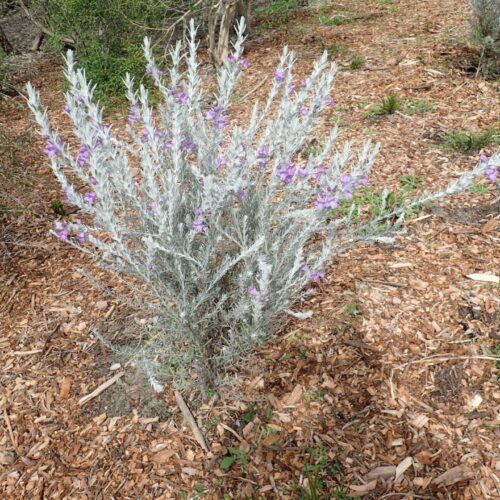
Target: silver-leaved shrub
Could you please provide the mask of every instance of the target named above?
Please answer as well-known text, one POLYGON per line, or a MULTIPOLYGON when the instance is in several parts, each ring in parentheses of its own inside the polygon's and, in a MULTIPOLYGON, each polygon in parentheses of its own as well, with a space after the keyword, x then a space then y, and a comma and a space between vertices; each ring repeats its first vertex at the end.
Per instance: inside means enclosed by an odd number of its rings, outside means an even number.
POLYGON ((500 0, 470 0, 473 14, 472 23, 473 37, 478 41, 485 51, 489 52, 493 55, 500 56, 500 0))
MULTIPOLYGON (((130 76, 125 79, 130 107, 126 139, 118 135, 104 122, 102 111, 93 101, 93 89, 68 52, 66 74, 71 89, 65 94, 65 111, 73 124, 74 145, 66 144, 52 127, 36 91, 28 85, 29 103, 46 142, 45 152, 69 202, 88 216, 83 220, 59 223, 53 231, 60 239, 81 249, 129 287, 130 295, 146 310, 150 310, 151 327, 147 335, 139 335, 119 350, 133 356, 146 373, 154 390, 162 390, 164 381, 170 379, 179 387, 194 386, 203 391, 218 381, 226 369, 239 364, 246 353, 270 340, 288 315, 307 318, 302 301, 324 277, 330 258, 358 241, 371 241, 385 237, 368 229, 392 219, 386 228, 389 232, 403 219, 404 209, 379 217, 353 224, 353 209, 333 210, 350 199, 357 188, 364 187, 380 146, 367 142, 357 155, 347 143, 336 147, 337 129, 332 129, 317 150, 306 155, 303 150, 318 123, 321 112, 333 104, 330 95, 336 68, 323 53, 304 82, 296 82, 293 75, 294 55, 285 48, 275 72, 267 99, 262 105, 256 102, 251 113, 237 125, 231 118, 231 100, 240 75, 249 67, 242 55, 244 22, 240 21, 232 54, 217 75, 217 89, 211 105, 205 105, 198 68, 195 24, 191 22, 185 54, 179 41, 172 51, 168 75, 164 75, 155 62, 149 42, 145 40, 147 71, 162 98, 154 111, 142 84, 137 91, 130 76)), ((465 189, 488 165, 482 162, 443 191, 423 197, 407 205, 407 209, 465 189)))

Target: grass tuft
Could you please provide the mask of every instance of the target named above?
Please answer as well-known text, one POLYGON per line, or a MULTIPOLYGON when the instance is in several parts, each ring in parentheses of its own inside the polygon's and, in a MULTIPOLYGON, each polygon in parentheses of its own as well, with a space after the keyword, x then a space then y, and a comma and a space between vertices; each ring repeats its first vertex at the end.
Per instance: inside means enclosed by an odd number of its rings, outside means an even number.
POLYGON ((352 57, 349 67, 352 70, 357 70, 363 68, 365 64, 365 60, 363 56, 357 54, 352 57))
POLYGON ((441 135, 441 141, 445 150, 456 151, 466 153, 478 152, 485 148, 498 144, 500 144, 500 130, 495 127, 491 127, 486 130, 474 133, 470 133, 463 131, 451 131, 441 135))

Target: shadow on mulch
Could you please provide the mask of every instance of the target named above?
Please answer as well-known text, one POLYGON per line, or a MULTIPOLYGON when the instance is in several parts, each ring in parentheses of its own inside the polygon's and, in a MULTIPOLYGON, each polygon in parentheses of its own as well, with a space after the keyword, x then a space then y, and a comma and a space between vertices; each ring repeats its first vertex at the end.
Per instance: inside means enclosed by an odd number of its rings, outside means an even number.
POLYGON ((480 225, 484 224, 489 216, 493 216, 494 217, 500 213, 500 199, 493 203, 478 204, 474 206, 466 207, 459 209, 455 207, 444 207, 434 206, 429 208, 430 213, 451 223, 457 223, 467 225, 480 225))
MULTIPOLYGON (((146 377, 140 369, 131 370, 127 368, 124 376, 85 406, 82 413, 90 419, 105 413, 110 417, 131 415, 136 411, 141 417, 150 418, 158 417, 159 421, 164 421, 171 417, 171 413, 164 399, 153 391, 146 377)), ((100 322, 96 327, 103 336, 119 345, 121 341, 132 336, 138 338, 140 328, 131 316, 127 316, 105 322, 100 322)), ((129 360, 122 356, 107 350, 100 341, 92 347, 92 355, 94 364, 89 368, 96 378, 110 378, 115 372, 109 370, 113 364, 120 363, 123 367, 129 360)))

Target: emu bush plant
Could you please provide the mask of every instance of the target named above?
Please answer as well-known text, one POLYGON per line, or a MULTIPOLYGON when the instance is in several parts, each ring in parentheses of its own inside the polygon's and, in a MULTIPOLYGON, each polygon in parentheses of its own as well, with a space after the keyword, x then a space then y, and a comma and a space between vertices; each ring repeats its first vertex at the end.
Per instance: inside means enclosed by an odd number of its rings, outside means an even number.
MULTIPOLYGON (((376 218, 352 225, 353 209, 331 221, 328 214, 367 182, 367 175, 380 148, 368 141, 356 155, 347 143, 336 149, 337 129, 332 130, 320 151, 309 154, 306 161, 300 153, 324 109, 332 105, 330 94, 336 68, 323 53, 304 82, 293 81, 294 54, 284 49, 265 104, 256 103, 244 125, 230 124, 230 103, 236 84, 249 63, 242 58, 244 21, 237 26, 238 37, 227 63, 218 71, 214 106, 204 109, 198 69, 195 25, 191 22, 185 54, 179 41, 172 51, 168 78, 154 62, 149 42, 145 40, 147 71, 164 99, 154 112, 149 105, 147 90, 142 85, 136 90, 131 76, 125 78, 130 109, 128 120, 128 140, 119 139, 104 121, 102 110, 92 100, 94 89, 68 52, 66 75, 71 87, 65 95, 65 110, 73 125, 74 144, 70 146, 52 129, 37 92, 28 85, 29 103, 46 142, 45 152, 69 202, 89 216, 85 219, 58 223, 53 231, 59 239, 81 249, 127 285, 138 304, 150 311, 151 327, 146 338, 136 339, 120 349, 142 366, 154 390, 162 391, 164 380, 173 380, 178 388, 197 386, 204 393, 218 382, 225 369, 235 365, 253 348, 271 340, 288 313, 305 319, 310 313, 293 311, 324 277, 330 257, 357 241, 374 239, 363 230, 371 224, 401 218, 404 209, 376 218)), ((482 163, 443 191, 412 202, 415 206, 464 189, 487 167, 482 163)))

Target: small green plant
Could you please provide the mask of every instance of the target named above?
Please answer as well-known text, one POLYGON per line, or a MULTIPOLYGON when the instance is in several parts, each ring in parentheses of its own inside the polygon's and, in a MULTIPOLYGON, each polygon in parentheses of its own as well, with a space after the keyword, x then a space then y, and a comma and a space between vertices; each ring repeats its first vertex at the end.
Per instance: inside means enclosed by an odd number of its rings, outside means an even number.
POLYGON ((481 196, 486 195, 489 191, 487 186, 483 184, 477 184, 470 187, 469 190, 471 193, 476 194, 481 196))
POLYGON ((305 347, 301 347, 299 350, 299 355, 302 360, 307 360, 308 358, 307 353, 307 349, 305 347))
POLYGON ((249 462, 248 457, 249 459, 250 448, 237 448, 229 447, 228 450, 229 454, 222 459, 219 464, 219 468, 224 471, 230 470, 235 463, 245 467, 249 462))
POLYGON ((336 15, 330 18, 328 18, 322 15, 320 15, 318 19, 321 25, 329 27, 334 26, 339 26, 341 25, 350 23, 352 21, 348 16, 342 15, 336 15))
POLYGON ((274 408, 270 405, 266 408, 265 415, 268 420, 270 420, 271 419, 274 412, 274 408))
POLYGON ((261 439, 280 432, 279 430, 271 426, 267 425, 266 425, 262 427, 260 434, 261 439))
POLYGON ((299 0, 271 0, 260 5, 255 8, 255 15, 259 16, 268 17, 273 16, 284 17, 288 20, 288 14, 299 8, 299 0))
POLYGON ((213 429, 217 427, 217 425, 221 423, 221 417, 217 416, 213 416, 208 419, 207 426, 213 429))
POLYGON ((194 490, 190 498, 192 500, 199 500, 207 495, 205 488, 202 484, 197 484, 194 486, 194 490))
POLYGON ((395 94, 391 92, 386 96, 382 99, 380 105, 374 107, 369 113, 370 115, 379 116, 393 114, 401 108, 401 102, 399 98, 395 94))
POLYGON ((349 316, 354 317, 358 315, 359 313, 358 304, 356 303, 352 303, 348 305, 346 311, 349 316))
POLYGON ((478 152, 483 149, 500 143, 500 130, 495 127, 491 127, 486 130, 474 133, 470 133, 462 131, 451 131, 441 135, 441 141, 445 149, 455 151, 466 153, 478 152))
POLYGON ((257 413, 258 407, 255 403, 251 403, 247 408, 245 412, 243 413, 241 417, 242 421, 245 425, 253 421, 257 413))
POLYGON ((405 101, 404 102, 404 107, 403 111, 405 115, 410 115, 418 114, 430 111, 433 109, 433 103, 423 99, 410 99, 405 101))
POLYGON ((314 386, 311 390, 304 393, 304 398, 306 402, 307 406, 309 406, 314 402, 320 402, 325 395, 327 395, 325 391, 314 386))
POLYGON ((349 67, 352 70, 357 70, 362 68, 365 64, 365 60, 363 56, 357 54, 352 57, 349 67))
MULTIPOLYGON (((496 343, 492 349, 492 353, 495 357, 496 356, 500 357, 500 348, 500 342, 496 342, 496 343)), ((498 371, 497 378, 497 382, 499 382, 500 384, 500 359, 499 357, 499 362, 498 360, 495 364, 495 367, 498 371)))
POLYGON ((400 178, 399 181, 403 189, 404 194, 405 193, 410 193, 413 191, 421 189, 422 185, 425 181, 425 179, 421 178, 417 178, 413 176, 406 176, 400 178))
POLYGON ((65 215, 64 205, 62 201, 60 200, 55 200, 51 201, 51 207, 55 215, 59 215, 61 216, 65 215))
POLYGON ((326 50, 329 56, 333 56, 343 54, 347 52, 347 49, 338 45, 334 43, 329 45, 326 45, 322 42, 320 42, 321 46, 321 50, 322 52, 326 50))

